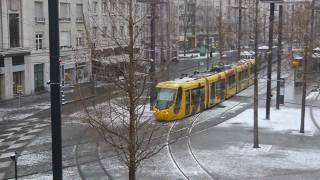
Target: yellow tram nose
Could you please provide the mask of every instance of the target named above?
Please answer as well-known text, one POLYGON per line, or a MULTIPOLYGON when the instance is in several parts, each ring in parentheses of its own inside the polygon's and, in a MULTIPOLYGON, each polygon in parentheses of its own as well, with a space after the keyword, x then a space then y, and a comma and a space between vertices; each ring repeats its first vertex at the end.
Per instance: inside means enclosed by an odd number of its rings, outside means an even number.
POLYGON ((160 110, 156 108, 154 108, 153 112, 157 120, 168 120, 169 118, 169 110, 165 109, 167 110, 160 110))

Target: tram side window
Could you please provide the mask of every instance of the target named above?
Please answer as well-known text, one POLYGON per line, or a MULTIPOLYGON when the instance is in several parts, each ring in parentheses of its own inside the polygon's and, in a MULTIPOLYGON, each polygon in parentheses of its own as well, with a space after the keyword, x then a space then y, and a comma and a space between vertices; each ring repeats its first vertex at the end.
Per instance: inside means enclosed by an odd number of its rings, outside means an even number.
POLYGON ((217 82, 216 89, 216 95, 222 96, 221 97, 221 99, 224 99, 224 95, 225 85, 225 81, 224 80, 220 80, 217 82))
POLYGON ((200 93, 200 98, 199 96, 200 104, 200 108, 202 111, 205 107, 205 91, 204 87, 200 87, 199 89, 200 93))
POLYGON ((180 110, 182 98, 182 89, 180 86, 178 89, 176 101, 174 111, 177 115, 178 114, 180 110))
POLYGON ((244 76, 246 80, 247 78, 248 80, 249 74, 248 70, 250 69, 246 69, 244 72, 244 76))
POLYGON ((235 75, 231 75, 233 76, 230 76, 228 80, 229 80, 228 84, 229 82, 229 88, 234 88, 235 86, 235 75))
POLYGON ((215 103, 215 98, 216 94, 215 96, 216 87, 215 83, 213 83, 211 84, 210 95, 210 105, 214 105, 215 103))
POLYGON ((193 89, 191 91, 192 102, 192 105, 197 105, 199 102, 199 89, 197 88, 193 89))

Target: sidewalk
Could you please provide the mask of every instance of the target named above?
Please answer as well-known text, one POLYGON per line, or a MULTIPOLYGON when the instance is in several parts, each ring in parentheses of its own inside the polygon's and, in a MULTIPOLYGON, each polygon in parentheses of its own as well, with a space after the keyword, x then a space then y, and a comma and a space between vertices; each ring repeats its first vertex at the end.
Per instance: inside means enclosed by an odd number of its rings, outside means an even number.
MULTIPOLYGON (((271 110, 271 120, 264 120, 264 108, 259 109, 259 131, 260 149, 253 149, 253 117, 253 110, 249 109, 234 117, 220 124, 201 133, 196 134, 191 137, 191 143, 196 156, 205 167, 219 179, 277 179, 286 180, 319 179, 320 175, 320 137, 319 129, 315 125, 310 114, 310 109, 306 108, 305 131, 304 135, 299 133, 300 121, 300 109, 290 107, 282 106, 280 110, 276 110, 273 106, 271 110)), ((313 108, 314 117, 319 119, 313 119, 313 120, 320 124, 320 108, 313 108)))
MULTIPOLYGON (((0 103, 0 163, 0 180, 4 178, 9 169, 12 163, 10 157, 15 151, 18 154, 20 154, 27 144, 28 144, 46 127, 50 125, 49 111, 50 107, 50 92, 44 92, 40 94, 36 94, 22 97, 21 96, 20 103, 18 98, 2 101, 0 103), (37 117, 37 114, 41 112, 46 112, 44 118, 37 117)), ((69 90, 65 94, 66 104, 74 102, 79 100, 82 98, 87 98, 93 96, 92 86, 88 83, 86 84, 82 84, 80 88, 81 90, 81 97, 75 88, 65 88, 69 90)))

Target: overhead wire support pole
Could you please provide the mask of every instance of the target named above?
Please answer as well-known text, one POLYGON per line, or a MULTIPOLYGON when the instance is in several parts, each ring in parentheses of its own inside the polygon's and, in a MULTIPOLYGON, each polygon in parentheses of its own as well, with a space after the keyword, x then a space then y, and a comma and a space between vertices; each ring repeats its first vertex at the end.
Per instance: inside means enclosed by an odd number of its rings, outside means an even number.
POLYGON ((242 31, 241 33, 242 29, 241 27, 242 25, 242 0, 239 0, 239 5, 238 9, 239 7, 238 12, 239 10, 238 14, 239 12, 238 23, 238 43, 237 41, 238 45, 238 59, 240 62, 241 47, 242 31))
POLYGON ((156 83, 155 74, 155 21, 156 1, 158 0, 152 0, 150 4, 151 12, 150 30, 151 35, 150 40, 151 55, 150 66, 150 79, 151 83, 150 92, 150 108, 151 110, 153 106, 155 101, 155 90, 156 83))
POLYGON ((48 0, 49 24, 49 34, 50 56, 50 86, 51 92, 50 90, 51 100, 51 116, 52 150, 52 162, 53 180, 62 180, 62 163, 61 128, 61 110, 60 87, 60 79, 59 50, 59 25, 58 16, 59 12, 58 7, 59 0, 48 0))
POLYGON ((206 70, 209 71, 209 22, 208 18, 209 20, 208 13, 208 7, 209 9, 208 4, 208 0, 206 0, 206 47, 207 45, 206 50, 207 48, 206 57, 207 55, 206 60, 206 70))
POLYGON ((310 18, 311 23, 310 28, 310 33, 308 37, 309 23, 308 21, 307 25, 307 29, 305 37, 306 41, 305 50, 305 55, 303 63, 303 68, 304 72, 303 79, 302 101, 301 106, 301 118, 300 129, 300 133, 304 133, 304 129, 305 113, 306 94, 306 88, 307 84, 306 81, 308 60, 310 57, 310 52, 308 51, 312 50, 313 46, 313 40, 314 28, 314 24, 315 4, 315 0, 313 0, 311 6, 312 10, 311 11, 311 20, 310 18))
POLYGON ((270 9, 269 26, 269 39, 268 48, 269 46, 268 53, 268 57, 267 74, 267 81, 266 106, 266 119, 269 120, 270 118, 270 114, 271 96, 271 90, 272 66, 272 58, 273 38, 273 33, 274 15, 274 9, 275 5, 274 3, 270 3, 270 9))
POLYGON ((254 40, 255 48, 255 57, 254 76, 254 130, 253 128, 254 132, 253 135, 254 135, 253 139, 254 143, 253 148, 259 148, 259 144, 258 127, 258 86, 258 69, 260 61, 260 60, 258 57, 258 32, 259 34, 258 29, 259 7, 259 0, 256 0, 255 11, 255 42, 254 40))
POLYGON ((276 109, 279 109, 280 107, 280 88, 281 70, 282 52, 282 35, 283 17, 283 6, 281 5, 279 5, 279 17, 278 34, 278 46, 277 69, 277 85, 276 92, 277 90, 276 99, 276 109))

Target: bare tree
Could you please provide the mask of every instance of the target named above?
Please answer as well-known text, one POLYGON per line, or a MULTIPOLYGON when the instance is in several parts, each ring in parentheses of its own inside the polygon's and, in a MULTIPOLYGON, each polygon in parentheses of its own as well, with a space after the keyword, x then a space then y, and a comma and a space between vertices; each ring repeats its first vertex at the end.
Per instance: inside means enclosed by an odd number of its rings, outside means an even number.
MULTIPOLYGON (((103 19, 97 19, 97 16, 91 16, 90 13, 84 16, 88 48, 91 49, 91 59, 95 64, 95 68, 94 72, 99 80, 111 85, 117 93, 117 97, 110 96, 106 102, 98 105, 93 103, 91 107, 84 107, 89 120, 88 121, 92 128, 101 136, 105 143, 110 144, 120 161, 124 163, 128 169, 128 176, 130 180, 136 179, 136 171, 143 161, 150 158, 155 155, 167 145, 153 143, 153 138, 161 128, 151 122, 152 116, 146 112, 148 99, 146 97, 148 93, 147 83, 149 80, 148 69, 145 65, 150 63, 145 60, 141 42, 142 34, 145 30, 147 19, 148 10, 144 11, 138 8, 142 5, 133 0, 118 1, 112 0, 103 0, 102 8, 107 16, 100 17, 103 19)), ((112 94, 112 92, 105 92, 112 94)))

